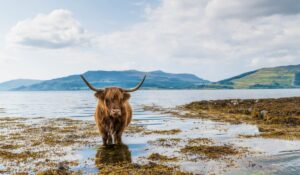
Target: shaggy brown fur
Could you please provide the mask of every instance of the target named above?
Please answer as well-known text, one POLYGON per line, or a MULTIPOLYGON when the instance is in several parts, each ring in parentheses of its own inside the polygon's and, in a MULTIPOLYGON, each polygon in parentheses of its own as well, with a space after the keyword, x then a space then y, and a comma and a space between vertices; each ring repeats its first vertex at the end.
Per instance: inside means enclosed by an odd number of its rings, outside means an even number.
POLYGON ((110 88, 106 88, 103 92, 96 92, 95 95, 98 99, 98 103, 94 117, 98 128, 102 136, 104 146, 113 142, 116 144, 121 144, 122 142, 121 138, 124 130, 129 124, 131 122, 132 114, 132 109, 128 101, 130 97, 130 93, 124 92, 121 88, 114 87, 110 88))
POLYGON ((81 78, 90 89, 96 92, 95 95, 98 99, 98 103, 94 117, 98 128, 102 136, 104 146, 105 145, 114 143, 117 144, 121 144, 122 142, 121 138, 123 132, 128 125, 131 121, 132 115, 132 109, 128 101, 130 97, 129 92, 133 92, 138 90, 142 85, 145 81, 146 75, 145 75, 140 83, 135 87, 130 89, 126 89, 115 87, 111 87, 103 89, 95 88, 85 79, 83 75, 81 75, 81 78))

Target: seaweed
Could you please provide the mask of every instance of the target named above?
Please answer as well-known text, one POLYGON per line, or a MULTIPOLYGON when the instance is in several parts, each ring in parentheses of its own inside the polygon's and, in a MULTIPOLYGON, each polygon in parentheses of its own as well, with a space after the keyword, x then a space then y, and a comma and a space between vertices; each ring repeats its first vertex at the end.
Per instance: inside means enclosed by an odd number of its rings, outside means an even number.
POLYGON ((188 145, 181 149, 182 154, 183 153, 194 154, 204 156, 205 158, 214 159, 219 159, 225 156, 231 155, 235 155, 239 154, 239 151, 237 149, 230 145, 214 146, 204 145, 192 146, 188 145))
MULTIPOLYGON (((203 118, 210 119, 216 121, 229 122, 234 124, 245 123, 255 124, 259 127, 260 134, 255 136, 260 136, 266 138, 293 139, 300 139, 300 97, 293 97, 289 98, 267 99, 236 99, 222 100, 202 101, 194 102, 178 107, 178 109, 188 111, 189 113, 183 117, 199 118, 203 118)), ((246 137, 251 137, 249 136, 243 136, 246 137)))
POLYGON ((147 159, 154 161, 176 161, 179 159, 176 157, 167 157, 169 156, 162 155, 158 153, 153 153, 147 157, 149 158, 147 159))

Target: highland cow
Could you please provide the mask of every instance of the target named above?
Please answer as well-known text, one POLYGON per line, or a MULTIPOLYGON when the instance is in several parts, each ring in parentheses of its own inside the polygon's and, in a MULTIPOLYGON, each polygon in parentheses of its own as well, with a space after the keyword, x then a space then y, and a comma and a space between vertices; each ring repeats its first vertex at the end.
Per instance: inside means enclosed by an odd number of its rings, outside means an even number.
POLYGON ((129 93, 138 90, 142 85, 145 80, 146 74, 140 83, 135 87, 131 89, 127 89, 116 87, 110 87, 102 89, 93 87, 81 74, 81 77, 85 83, 91 90, 95 91, 95 95, 98 100, 98 104, 94 115, 95 121, 100 133, 102 136, 103 144, 106 145, 114 143, 115 144, 122 144, 122 134, 125 129, 131 121, 132 117, 132 109, 128 101, 130 97, 129 93))

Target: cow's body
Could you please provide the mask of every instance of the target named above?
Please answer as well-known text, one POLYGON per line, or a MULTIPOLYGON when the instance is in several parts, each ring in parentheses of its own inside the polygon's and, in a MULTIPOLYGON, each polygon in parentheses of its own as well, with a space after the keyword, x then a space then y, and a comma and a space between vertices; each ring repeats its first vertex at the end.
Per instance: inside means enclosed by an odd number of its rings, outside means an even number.
MULTIPOLYGON (((109 144, 111 144, 113 140, 115 144, 120 144, 121 142, 121 138, 122 134, 125 129, 129 124, 131 122, 132 116, 132 109, 127 99, 120 105, 121 115, 116 117, 112 116, 109 111, 110 110, 105 103, 105 100, 99 99, 98 103, 94 117, 95 117, 96 124, 102 136, 104 145, 109 144)), ((105 90, 104 94, 105 98, 112 99, 114 98, 112 97, 120 98, 122 95, 122 93, 121 89, 115 88, 109 88, 105 90)), ((121 100, 125 100, 122 97, 121 98, 122 99, 116 99, 116 101, 121 100)))
POLYGON ((95 95, 98 100, 98 102, 95 113, 94 117, 95 117, 96 124, 102 137, 103 143, 105 145, 113 143, 117 144, 121 144, 122 142, 121 138, 124 131, 131 121, 132 117, 132 109, 128 101, 130 97, 130 92, 133 92, 139 89, 145 80, 146 76, 145 75, 143 79, 135 88, 129 89, 125 89, 116 87, 112 87, 103 89, 99 89, 95 88, 82 76, 81 77, 83 80, 90 89, 96 92, 95 95))

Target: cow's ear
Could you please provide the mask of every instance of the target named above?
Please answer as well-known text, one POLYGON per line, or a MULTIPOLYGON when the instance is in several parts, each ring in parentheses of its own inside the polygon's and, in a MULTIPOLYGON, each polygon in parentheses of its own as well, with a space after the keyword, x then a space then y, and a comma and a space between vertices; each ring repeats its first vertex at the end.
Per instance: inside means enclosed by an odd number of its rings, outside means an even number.
POLYGON ((102 99, 104 99, 104 93, 101 91, 95 93, 95 97, 101 100, 102 99))
POLYGON ((123 100, 123 101, 127 101, 130 97, 130 94, 128 93, 124 93, 123 100))

